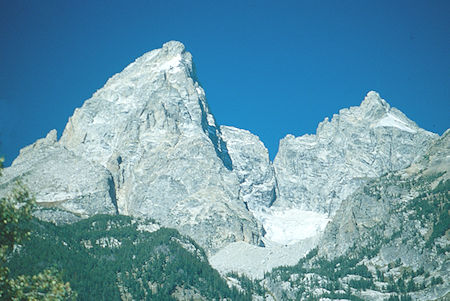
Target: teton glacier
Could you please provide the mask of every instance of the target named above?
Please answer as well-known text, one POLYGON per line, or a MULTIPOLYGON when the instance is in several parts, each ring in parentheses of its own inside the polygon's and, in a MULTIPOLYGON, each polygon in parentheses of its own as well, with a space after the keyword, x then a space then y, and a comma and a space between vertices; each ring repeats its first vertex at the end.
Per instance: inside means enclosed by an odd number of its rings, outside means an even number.
MULTIPOLYGON (((350 236, 345 230, 345 221, 335 221, 334 217, 350 219, 352 214, 341 207, 343 203, 349 211, 356 195, 373 180, 387 174, 395 174, 411 166, 424 166, 423 157, 444 138, 420 128, 397 109, 391 107, 377 92, 369 91, 360 106, 342 109, 330 119, 326 119, 318 125, 316 134, 297 137, 289 135, 282 139, 275 160, 271 162, 266 148, 257 136, 245 130, 217 124, 206 100, 205 92, 198 81, 191 55, 180 42, 171 41, 139 58, 113 77, 75 112, 68 122, 59 141, 55 130, 33 144, 25 147, 0 179, 0 195, 7 193, 18 178, 30 188, 41 208, 48 207, 54 210, 36 210, 35 217, 57 223, 69 223, 101 213, 153 218, 163 226, 174 228, 193 239, 206 251, 212 265, 222 272, 237 271, 255 278, 263 278, 265 272, 282 265, 293 265, 317 244, 336 256, 333 246, 337 245, 346 252, 357 235, 350 236), (345 240, 336 242, 336 234, 345 240)), ((448 143, 440 143, 441 147, 448 148, 448 143)))

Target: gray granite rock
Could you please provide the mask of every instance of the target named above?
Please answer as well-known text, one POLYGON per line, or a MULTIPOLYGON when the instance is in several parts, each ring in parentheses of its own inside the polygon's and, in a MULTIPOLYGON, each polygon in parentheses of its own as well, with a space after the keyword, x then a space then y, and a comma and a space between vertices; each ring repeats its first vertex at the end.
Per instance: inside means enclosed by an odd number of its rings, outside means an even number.
POLYGON ((99 164, 86 160, 63 147, 56 140, 56 131, 53 130, 44 138, 21 150, 20 154, 10 167, 5 169, 0 180, 0 195, 5 195, 13 189, 17 180, 28 187, 35 197, 38 204, 44 207, 55 207, 82 217, 86 217, 100 213, 115 214, 117 210, 113 178, 108 170, 99 164))
POLYGON ((433 142, 426 152, 405 169, 390 172, 368 181, 343 201, 319 241, 317 248, 294 266, 281 268, 264 275, 264 279, 260 283, 278 300, 306 300, 312 297, 319 300, 340 299, 384 300, 391 299, 430 300, 447 300, 450 293, 450 264, 449 257, 450 239, 448 226, 450 171, 450 129, 444 135, 433 142), (359 284, 368 283, 365 287, 359 284))
POLYGON ((240 195, 251 211, 257 210, 263 207, 270 207, 276 198, 276 182, 275 175, 271 161, 270 162, 268 151, 259 138, 248 131, 228 126, 221 126, 222 137, 226 143, 227 148, 232 161, 233 171, 237 174, 240 184, 240 195))
POLYGON ((337 210, 342 201, 370 178, 377 177, 387 172, 403 169, 410 165, 416 158, 425 152, 427 148, 438 136, 420 128, 397 109, 393 108, 375 92, 371 91, 367 95, 359 107, 344 108, 329 121, 327 117, 319 124, 316 135, 306 135, 299 137, 289 135, 280 141, 279 151, 274 161, 274 166, 278 183, 279 195, 274 205, 282 207, 294 207, 332 214, 337 210))
MULTIPOLYGON (((419 201, 429 199, 435 201, 441 193, 433 191, 439 183, 443 184, 450 179, 450 129, 444 135, 433 143, 427 152, 408 168, 400 171, 389 173, 366 184, 344 200, 334 218, 328 225, 325 231, 320 244, 320 253, 325 256, 335 257, 345 253, 357 242, 363 239, 378 227, 383 228, 382 237, 389 237, 399 231, 398 235, 406 237, 410 231, 420 235, 421 240, 427 239, 431 234, 424 235, 431 230, 423 225, 433 228, 433 223, 429 224, 430 215, 416 216, 411 213, 417 211, 422 212, 424 204, 419 201)), ((408 262, 408 258, 404 257, 401 261, 408 262)), ((398 252, 395 256, 409 252, 398 252)), ((448 201, 448 191, 447 196, 443 201, 448 201)), ((411 242, 410 237, 404 241, 411 242)))
MULTIPOLYGON (((258 137, 244 130, 218 125, 209 109, 204 91, 198 82, 191 55, 180 42, 173 41, 143 55, 113 77, 75 112, 69 120, 59 142, 55 131, 23 150, 1 180, 0 194, 10 190, 15 179, 20 178, 35 194, 39 204, 83 217, 99 213, 113 213, 154 218, 164 226, 173 227, 192 237, 211 254, 232 242, 243 241, 252 244, 260 243, 261 220, 259 226, 252 213, 274 207, 278 213, 285 207, 334 214, 342 201, 368 180, 387 172, 405 168, 427 149, 437 136, 420 128, 395 108, 391 108, 377 93, 370 91, 360 106, 342 110, 330 120, 320 123, 316 134, 296 138, 290 135, 283 139, 273 165, 270 161, 267 150, 258 137)), ((53 214, 51 220, 63 215, 53 214)))
POLYGON ((450 293, 449 260, 447 251, 450 246, 448 226, 448 210, 450 174, 450 129, 444 135, 433 143, 427 152, 408 168, 400 171, 389 173, 366 184, 343 201, 332 222, 329 223, 319 243, 319 255, 328 258, 335 258, 339 256, 361 252, 367 248, 376 250, 365 264, 379 268, 386 268, 394 262, 400 262, 402 269, 417 270, 421 267, 433 277, 443 279, 443 285, 429 284, 421 291, 411 294, 413 299, 424 300, 432 300, 450 293))
POLYGON ((24 180, 35 193, 40 204, 57 205, 71 212, 90 215, 99 212, 118 212, 126 215, 152 217, 165 226, 173 227, 192 237, 211 253, 230 242, 241 241, 257 244, 259 240, 259 229, 255 220, 243 202, 238 177, 232 170, 232 163, 220 131, 209 109, 204 91, 197 80, 191 55, 180 42, 173 41, 164 44, 162 48, 148 52, 113 77, 75 112, 68 122, 59 143, 54 132, 47 138, 24 150, 11 168, 5 171, 9 178, 22 175, 24 180), (25 175, 30 169, 38 173, 44 170, 47 175, 36 182, 25 175))

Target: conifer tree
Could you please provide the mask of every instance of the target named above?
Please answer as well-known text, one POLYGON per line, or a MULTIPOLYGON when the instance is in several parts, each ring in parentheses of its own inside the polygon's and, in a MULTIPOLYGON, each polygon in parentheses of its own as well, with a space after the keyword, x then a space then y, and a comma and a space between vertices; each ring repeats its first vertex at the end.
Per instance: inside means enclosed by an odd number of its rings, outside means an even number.
MULTIPOLYGON (((13 251, 14 247, 19 244, 30 236, 30 232, 26 225, 32 218, 31 214, 35 201, 24 185, 17 183, 14 191, 7 196, 0 198, 0 300, 72 300, 76 299, 76 293, 71 290, 69 283, 63 283, 61 276, 55 269, 48 269, 41 272, 36 275, 21 275, 15 278, 10 277, 10 271, 6 264, 8 255, 13 251)), ((3 164, 3 158, 0 158, 0 176, 1 176, 3 164)))

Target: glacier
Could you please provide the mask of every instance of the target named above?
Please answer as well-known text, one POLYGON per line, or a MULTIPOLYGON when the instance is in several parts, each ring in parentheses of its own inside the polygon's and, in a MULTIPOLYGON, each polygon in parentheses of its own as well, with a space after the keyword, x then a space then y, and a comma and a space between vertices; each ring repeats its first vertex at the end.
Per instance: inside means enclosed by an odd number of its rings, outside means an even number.
POLYGON ((311 211, 307 211, 295 208, 289 209, 274 209, 270 208, 266 210, 256 211, 252 212, 257 220, 261 222, 265 231, 264 237, 268 240, 283 245, 291 245, 299 242, 307 238, 318 236, 325 228, 330 219, 327 214, 311 211))

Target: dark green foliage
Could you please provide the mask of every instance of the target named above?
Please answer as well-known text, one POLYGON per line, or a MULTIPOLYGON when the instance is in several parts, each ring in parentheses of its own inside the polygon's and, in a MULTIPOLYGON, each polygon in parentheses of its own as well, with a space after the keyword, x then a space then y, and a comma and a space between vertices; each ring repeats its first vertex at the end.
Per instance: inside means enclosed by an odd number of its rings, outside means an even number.
POLYGON ((428 254, 432 257, 445 255, 450 248, 440 243, 436 243, 436 239, 443 236, 450 227, 450 180, 438 182, 444 173, 421 174, 417 177, 404 177, 397 173, 389 173, 377 179, 374 179, 362 188, 364 194, 380 201, 380 206, 384 206, 386 213, 392 216, 391 220, 396 220, 400 223, 394 228, 384 219, 379 220, 373 225, 359 229, 359 237, 343 256, 330 259, 319 257, 318 248, 314 249, 296 265, 291 267, 280 267, 265 275, 276 283, 288 281, 295 290, 297 300, 306 300, 323 297, 329 298, 358 299, 359 292, 371 289, 386 293, 392 293, 389 300, 412 300, 408 293, 422 290, 427 287, 441 284, 444 280, 440 277, 428 279, 431 275, 422 267, 415 271, 404 263, 400 256, 381 271, 371 263, 373 270, 369 271, 365 263, 380 254, 382 246, 393 246, 401 242, 407 247, 412 247, 422 254, 428 254), (315 296, 316 289, 323 289, 327 292, 315 296), (432 229, 427 236, 423 236, 422 229, 432 229), (418 196, 413 199, 408 199, 411 194, 418 196), (294 274, 298 275, 293 278, 289 277, 294 274), (396 189, 385 189, 391 187, 396 189), (399 271, 401 275, 397 278, 399 271))
POLYGON ((316 256, 317 256, 318 252, 318 248, 317 247, 315 248, 308 252, 308 253, 305 257, 305 259, 306 261, 311 259, 316 256))
MULTIPOLYGON (((378 233, 382 232, 374 228, 368 235, 371 239, 369 243, 362 247, 356 244, 352 247, 350 252, 345 256, 337 257, 331 260, 329 259, 318 257, 317 249, 312 250, 306 257, 300 260, 298 264, 292 267, 282 267, 274 269, 272 274, 266 274, 266 277, 278 277, 282 281, 290 281, 298 288, 297 295, 297 299, 302 300, 307 300, 310 293, 306 287, 320 287, 325 289, 330 292, 323 294, 319 297, 336 298, 343 298, 351 300, 361 300, 347 289, 350 287, 357 291, 364 291, 370 289, 394 293, 391 297, 394 300, 410 300, 411 297, 406 293, 420 290, 424 288, 424 284, 419 284, 415 283, 413 278, 417 276, 424 275, 427 279, 427 274, 422 266, 417 271, 409 270, 404 270, 400 278, 394 279, 391 274, 388 278, 381 270, 375 270, 374 275, 370 272, 366 265, 359 263, 364 259, 370 258, 378 254, 381 246, 387 243, 391 240, 384 238, 378 233), (291 274, 299 274, 298 279, 302 279, 302 276, 311 273, 317 276, 309 283, 303 283, 299 280, 293 281, 289 280, 291 274), (354 279, 342 283, 342 279, 349 275, 358 275, 362 277, 356 280, 354 279), (375 286, 374 279, 375 275, 378 281, 387 282, 387 285, 375 286), (345 290, 346 294, 341 293, 345 290)), ((403 265, 402 260, 398 258, 390 264, 389 269, 397 268, 403 265)), ((434 285, 443 280, 432 279, 431 282, 434 285)))
POLYGON ((369 280, 362 279, 358 280, 350 280, 349 285, 354 288, 360 290, 365 290, 374 288, 374 284, 372 280, 369 280))
POLYGON ((273 270, 271 274, 265 275, 273 278, 278 277, 282 281, 289 281, 291 274, 299 274, 298 279, 302 279, 302 275, 313 273, 316 276, 310 284, 304 284, 299 281, 295 284, 297 289, 296 295, 298 300, 316 300, 313 298, 321 299, 318 297, 309 295, 305 286, 314 287, 322 287, 330 292, 323 294, 319 297, 335 299, 363 300, 347 290, 346 293, 342 293, 343 288, 340 282, 343 277, 350 275, 358 275, 362 277, 360 280, 349 280, 349 286, 361 291, 374 288, 373 276, 364 264, 358 264, 363 257, 363 254, 369 253, 366 249, 362 249, 353 256, 341 256, 331 260, 324 258, 318 256, 317 249, 313 249, 308 255, 300 260, 297 265, 290 267, 280 267, 273 270), (321 278, 320 285, 318 279, 321 278))
POLYGON ((423 267, 421 267, 415 272, 415 276, 419 276, 424 274, 425 272, 423 267))
POLYGON ((444 193, 448 195, 448 194, 450 190, 450 180, 446 179, 448 180, 443 180, 437 185, 435 189, 433 189, 433 193, 444 193))
MULTIPOLYGON (((69 283, 65 283, 61 280, 61 276, 56 269, 37 270, 33 275, 13 275, 7 265, 15 246, 19 245, 28 239, 30 235, 30 231, 29 222, 32 218, 31 212, 35 204, 35 200, 24 185, 17 181, 13 190, 5 196, 0 198, 0 300, 74 300, 76 297, 76 293, 72 291, 69 283)), ((3 158, 0 158, 0 177, 2 174, 2 168, 3 158)))
POLYGON ((266 290, 262 287, 258 281, 254 281, 250 279, 244 275, 240 275, 236 273, 228 273, 227 276, 234 278, 238 280, 241 287, 245 292, 250 292, 259 296, 264 296, 266 292, 266 290))
POLYGON ((353 273, 357 275, 359 275, 366 278, 372 278, 372 274, 369 271, 367 267, 367 266, 360 264, 362 265, 358 265, 353 269, 353 273))
POLYGON ((417 290, 417 286, 416 286, 414 281, 415 280, 411 279, 407 282, 407 286, 406 289, 408 292, 412 292, 417 290))
POLYGON ((443 284, 443 281, 442 277, 438 276, 440 277, 432 277, 431 280, 431 285, 443 284))
POLYGON ((384 282, 385 280, 384 273, 381 271, 377 269, 376 272, 378 281, 384 282))
POLYGON ((55 267, 63 271, 63 279, 70 282, 73 289, 78 292, 78 300, 121 300, 120 286, 122 287, 137 300, 175 300, 171 295, 178 289, 182 289, 194 291, 210 300, 228 298, 232 300, 251 300, 250 296, 240 293, 235 289, 230 289, 217 272, 209 266, 204 253, 193 241, 180 235, 176 230, 164 228, 152 233, 138 231, 137 226, 130 217, 120 216, 99 215, 71 225, 58 226, 35 220, 30 223, 34 235, 10 261, 9 265, 13 274, 32 274, 44 268, 55 267), (114 238, 121 243, 119 247, 102 247, 96 242, 106 238, 114 238), (195 246, 194 254, 182 247, 179 241, 195 246))
MULTIPOLYGON (((421 194, 410 202, 408 209, 413 209, 415 213, 414 218, 423 222, 430 221, 433 225, 433 232, 426 242, 425 246, 428 248, 432 247, 435 239, 444 235, 446 231, 450 229, 450 218, 449 214, 450 206, 450 180, 442 181, 432 190, 421 194)), ((421 180, 430 182, 437 177, 433 176, 431 177, 422 177, 421 180)))
POLYGON ((441 205, 442 208, 438 215, 437 219, 434 223, 432 235, 430 237, 427 242, 427 245, 431 245, 434 241, 435 239, 444 235, 446 231, 450 229, 450 217, 449 213, 450 207, 450 200, 446 198, 445 204, 441 205))
POLYGON ((422 275, 424 272, 422 267, 415 272, 413 271, 408 272, 408 271, 403 272, 400 278, 395 281, 392 275, 387 279, 388 283, 386 290, 388 292, 405 293, 414 292, 419 290, 424 289, 424 285, 416 284, 413 278, 418 275, 422 275))

